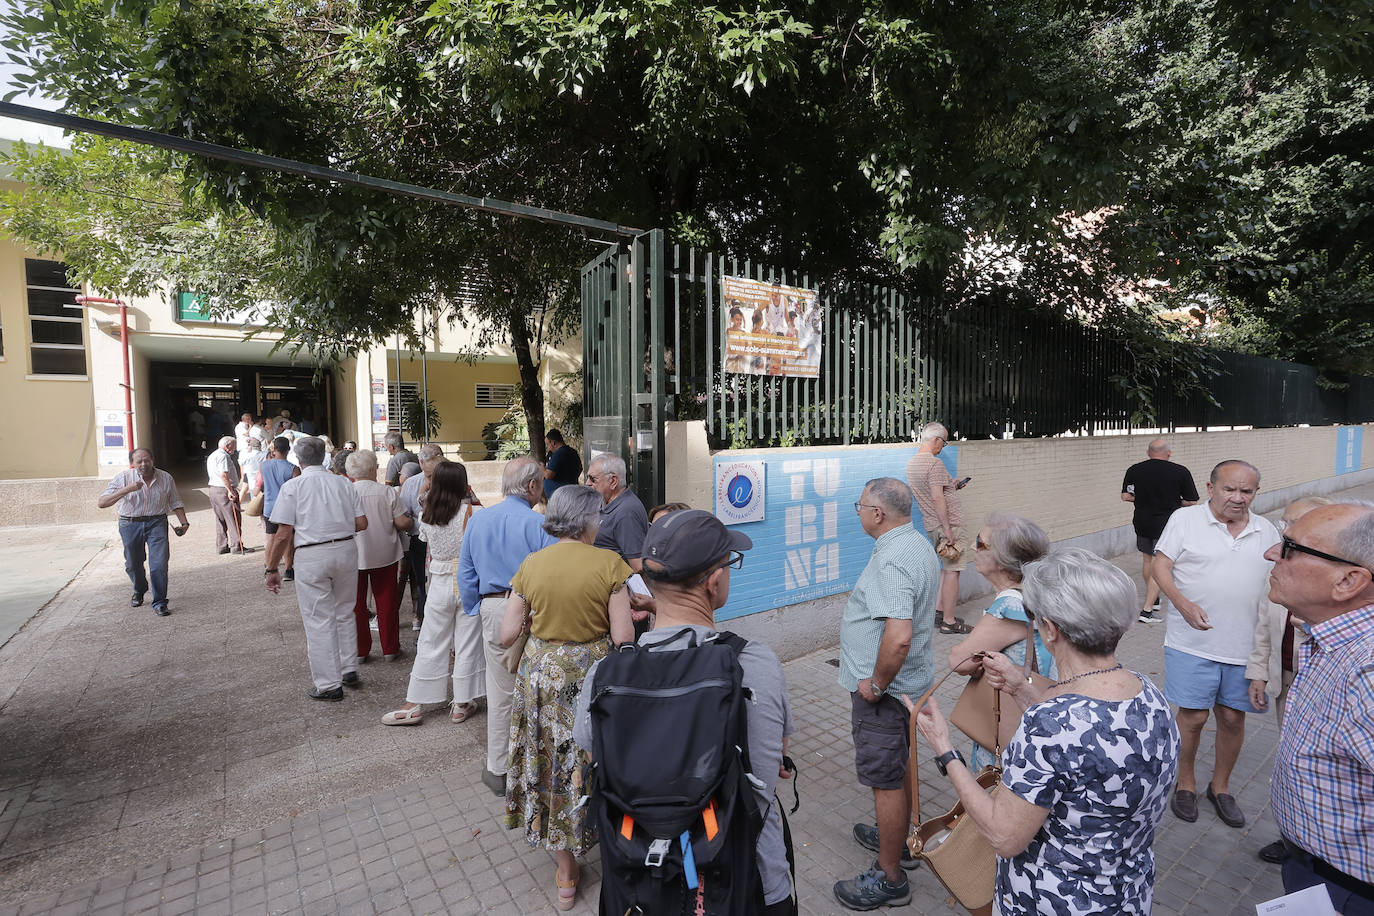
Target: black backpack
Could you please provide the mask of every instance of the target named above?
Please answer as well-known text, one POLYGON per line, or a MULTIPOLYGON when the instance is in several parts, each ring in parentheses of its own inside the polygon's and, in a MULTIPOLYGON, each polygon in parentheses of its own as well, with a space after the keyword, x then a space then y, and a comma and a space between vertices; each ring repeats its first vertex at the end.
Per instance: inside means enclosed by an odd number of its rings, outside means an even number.
POLYGON ((602 861, 600 914, 743 916, 764 910, 755 846, 764 820, 749 781, 746 697, 738 655, 747 642, 731 632, 716 633, 698 644, 696 632, 686 628, 667 643, 684 642, 680 648, 624 646, 598 663, 589 704, 593 743, 591 812, 598 827, 602 861))

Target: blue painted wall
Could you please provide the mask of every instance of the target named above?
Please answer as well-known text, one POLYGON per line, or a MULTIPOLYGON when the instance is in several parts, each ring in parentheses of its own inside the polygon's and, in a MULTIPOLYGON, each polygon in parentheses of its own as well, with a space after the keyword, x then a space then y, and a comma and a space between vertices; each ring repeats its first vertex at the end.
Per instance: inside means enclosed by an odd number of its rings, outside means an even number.
MULTIPOLYGON (((905 466, 917 449, 913 446, 906 448, 855 446, 850 448, 809 451, 790 451, 779 457, 758 454, 718 456, 712 459, 716 466, 742 460, 762 460, 765 464, 765 521, 731 526, 752 538, 755 547, 746 553, 743 569, 732 574, 730 600, 715 616, 720 621, 851 590, 869 558, 873 542, 861 528, 854 507, 867 480, 887 475, 905 481, 905 466)), ((939 457, 957 477, 958 446, 946 446, 939 457)), ((919 511, 914 510, 913 523, 922 527, 919 511)))
POLYGON ((1344 474, 1360 470, 1362 466, 1362 449, 1363 427, 1359 426, 1337 427, 1338 436, 1335 467, 1335 474, 1344 474))

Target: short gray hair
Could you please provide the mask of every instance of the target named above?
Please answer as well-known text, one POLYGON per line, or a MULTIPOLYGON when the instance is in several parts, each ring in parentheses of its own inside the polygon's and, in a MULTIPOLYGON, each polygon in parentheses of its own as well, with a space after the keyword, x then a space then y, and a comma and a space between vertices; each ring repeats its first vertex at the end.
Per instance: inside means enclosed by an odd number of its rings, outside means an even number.
POLYGON ((524 496, 531 481, 537 478, 541 472, 541 467, 534 459, 528 456, 519 456, 507 462, 502 471, 501 483, 503 496, 524 496))
POLYGON ((910 517, 913 498, 910 488, 903 482, 891 477, 881 477, 869 480, 865 485, 864 491, 876 499, 887 513, 899 517, 910 517))
POLYGON ((1240 466, 1248 469, 1253 472, 1256 478, 1256 486, 1260 481, 1260 470, 1254 465, 1241 459, 1226 459, 1214 466, 1209 476, 1209 483, 1216 484, 1223 469, 1232 466, 1240 466))
POLYGON ((1022 579, 1024 566, 1045 557, 1050 548, 1050 539, 1044 530, 1030 519, 1009 512, 998 512, 990 515, 984 523, 989 532, 986 546, 993 561, 997 567, 1018 580, 1022 579))
POLYGON ((218 441, 218 448, 223 449, 226 445, 237 442, 236 437, 232 436, 223 436, 218 441))
POLYGON ((937 438, 948 441, 948 430, 944 425, 938 422, 932 422, 926 424, 921 430, 919 436, 919 442, 929 442, 937 438))
MULTIPOLYGON (((1339 537, 1343 556, 1374 572, 1374 511, 1367 501, 1352 501, 1348 504, 1356 505, 1367 510, 1346 527, 1339 537)), ((1347 504, 1345 500, 1340 504, 1347 504)))
POLYGON ((1162 437, 1157 437, 1149 442, 1147 446, 1147 455, 1170 453, 1172 449, 1168 440, 1162 437))
POLYGON ((366 479, 375 480, 378 464, 376 453, 370 450, 357 450, 348 455, 345 460, 345 469, 348 476, 355 479, 366 479))
POLYGON ((442 448, 438 445, 433 443, 427 443, 419 447, 417 455, 420 462, 434 461, 438 459, 442 459, 444 455, 442 448))
POLYGON ((1022 589, 1027 610, 1052 622, 1075 648, 1087 654, 1104 655, 1114 652, 1121 638, 1139 613, 1137 592, 1133 580, 1119 568, 1090 551, 1080 548, 1065 548, 1051 552, 1043 559, 1024 565, 1022 589))
POLYGON ((589 486, 569 484, 558 488, 548 500, 543 527, 546 532, 555 537, 579 538, 599 524, 602 496, 589 486))
POLYGON ((292 450, 296 455, 302 467, 322 465, 325 454, 325 446, 322 440, 315 437, 304 437, 296 440, 292 446, 292 450))
POLYGON ((589 469, 594 466, 599 466, 608 474, 616 476, 623 486, 626 482, 627 467, 623 459, 613 453, 604 453, 597 456, 590 462, 589 469))
POLYGON ((385 446, 394 447, 398 449, 404 447, 404 441, 400 432, 392 431, 386 434, 383 441, 385 446))

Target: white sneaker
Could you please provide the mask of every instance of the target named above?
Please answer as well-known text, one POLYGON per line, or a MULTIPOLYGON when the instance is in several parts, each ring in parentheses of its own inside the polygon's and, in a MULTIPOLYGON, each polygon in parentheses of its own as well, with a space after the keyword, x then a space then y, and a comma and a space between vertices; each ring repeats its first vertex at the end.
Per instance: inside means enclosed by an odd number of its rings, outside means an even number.
POLYGON ((1148 609, 1144 609, 1140 613, 1138 617, 1139 622, 1153 624, 1162 622, 1162 616, 1156 611, 1148 609))
POLYGON ((413 619, 411 627, 412 631, 421 631, 421 620, 417 619, 413 619))

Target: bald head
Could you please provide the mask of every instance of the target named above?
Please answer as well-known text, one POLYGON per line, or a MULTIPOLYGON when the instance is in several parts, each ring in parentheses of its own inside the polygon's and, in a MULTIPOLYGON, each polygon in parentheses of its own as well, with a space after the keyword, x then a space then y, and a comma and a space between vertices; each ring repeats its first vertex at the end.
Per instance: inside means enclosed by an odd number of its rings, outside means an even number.
POLYGON ((1167 459, 1171 454, 1172 450, 1168 440, 1161 437, 1151 440, 1147 447, 1147 456, 1151 458, 1162 458, 1167 459))

